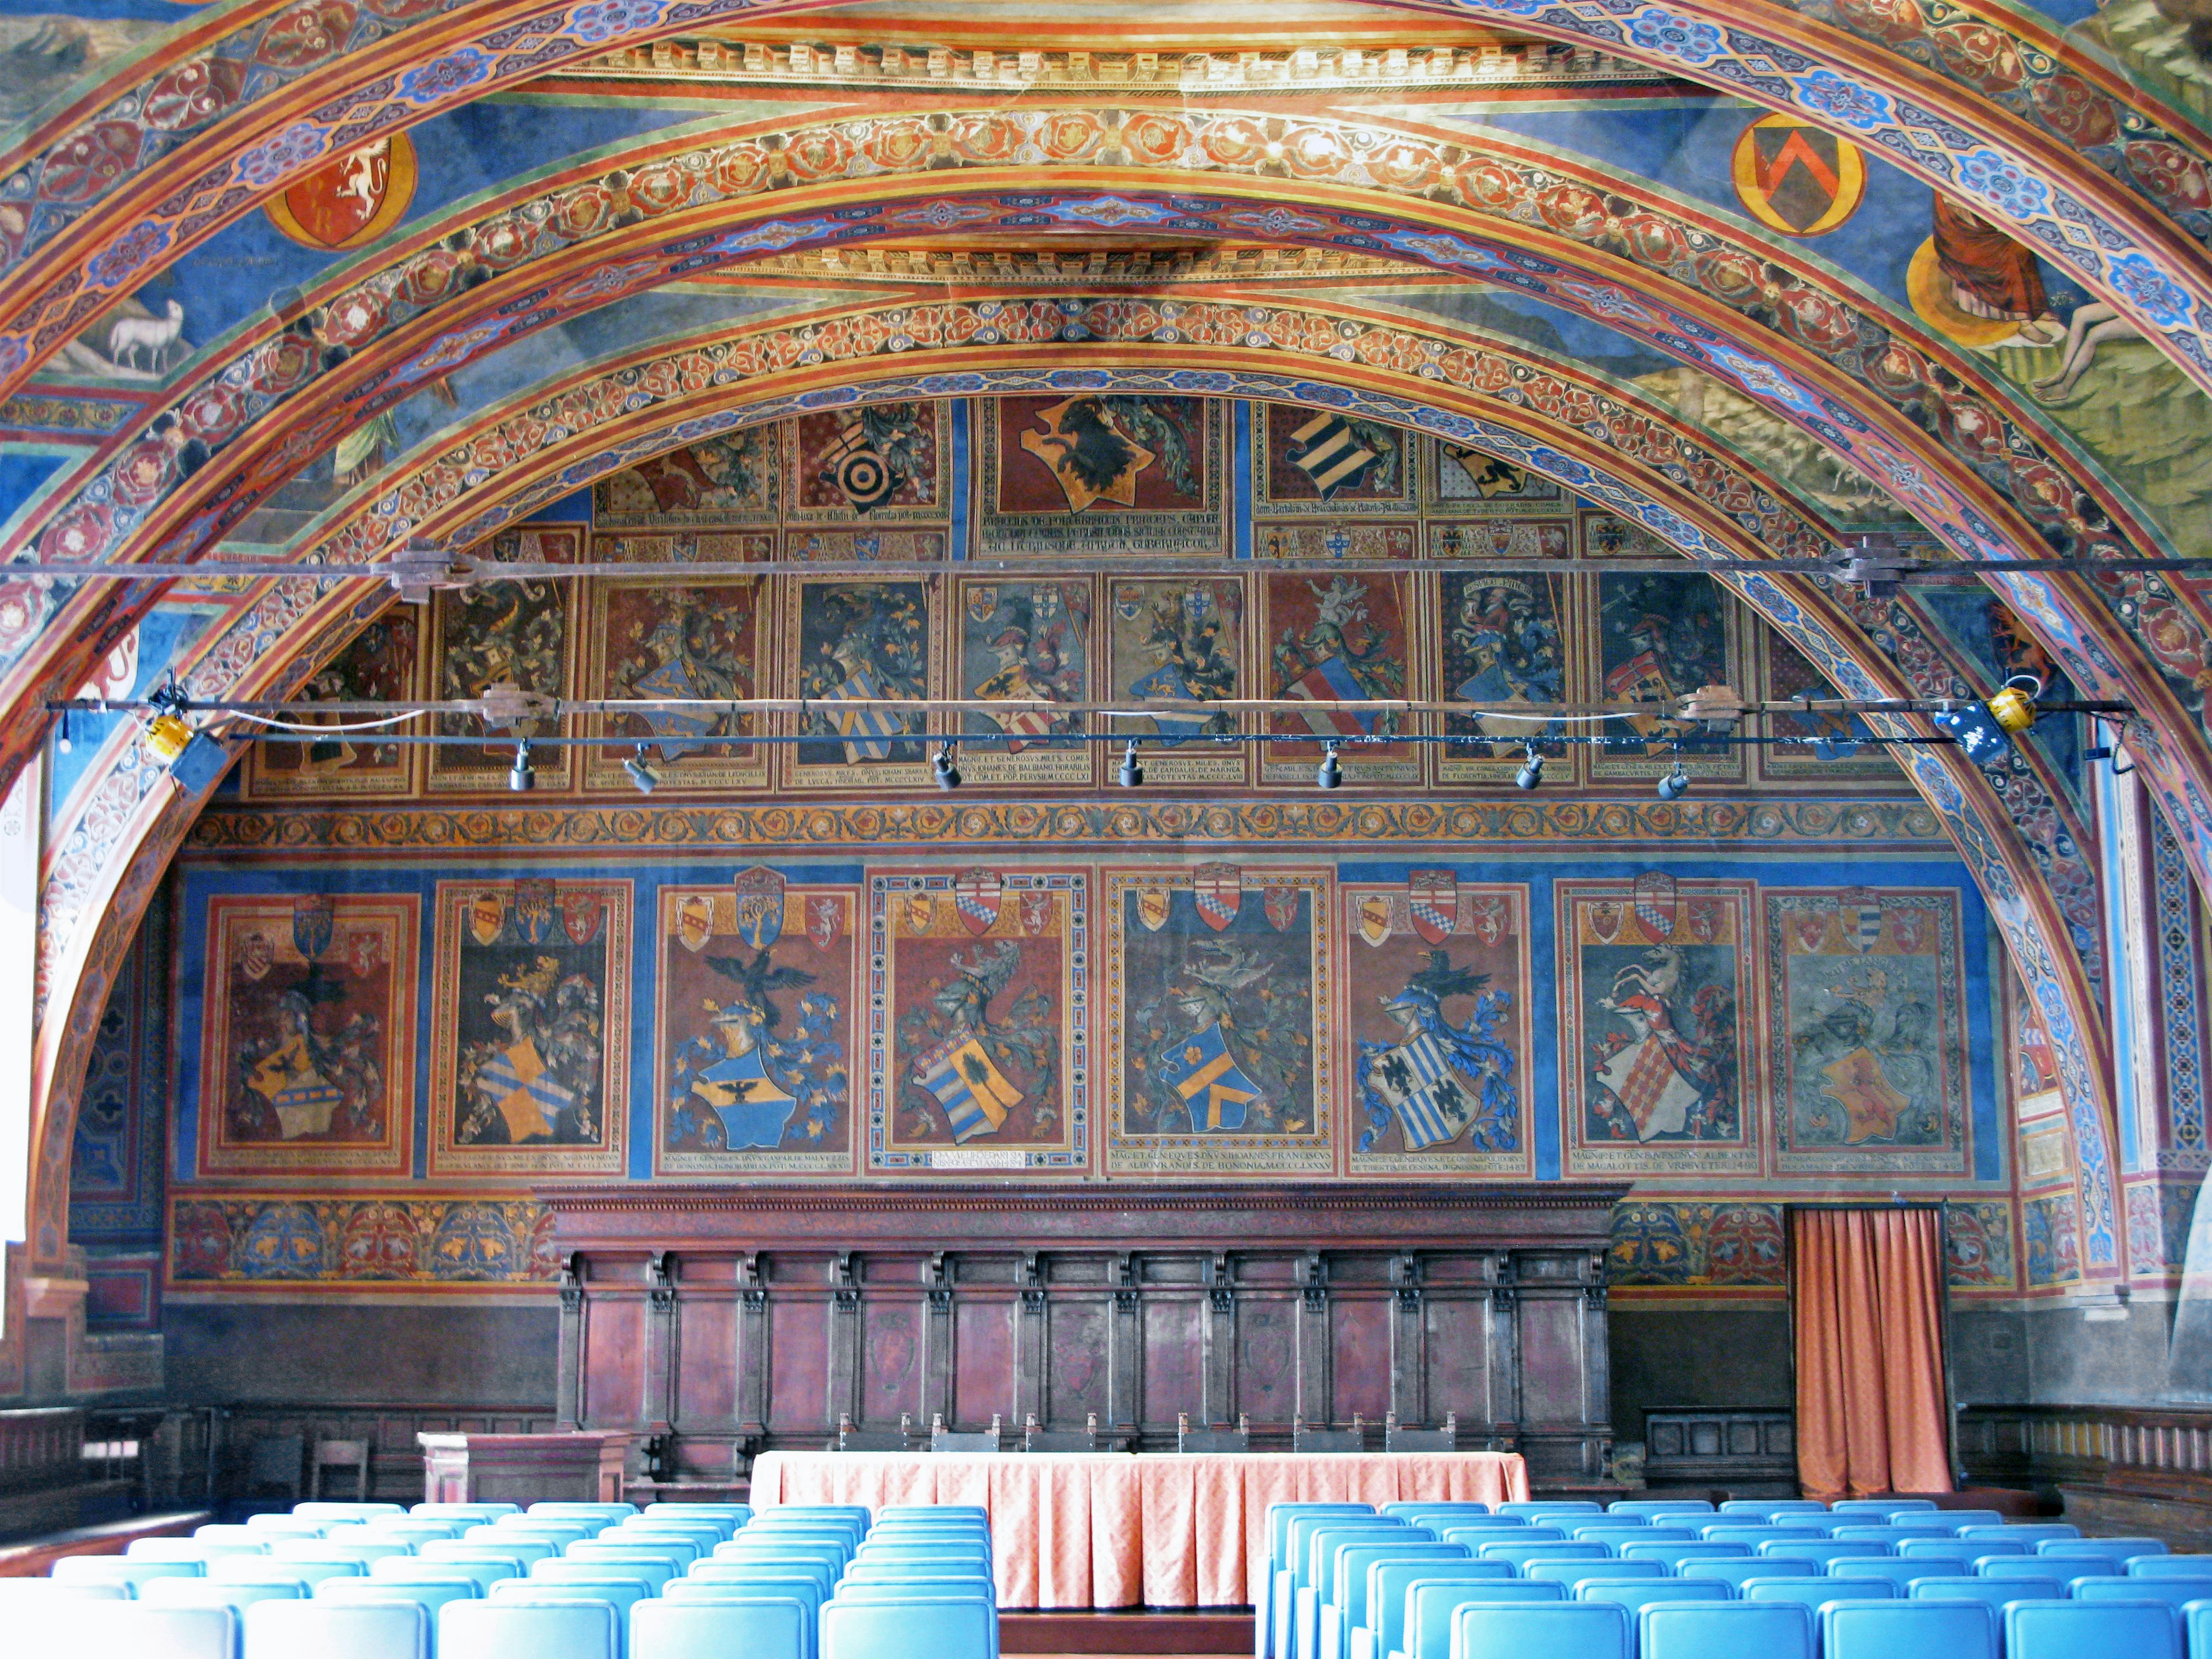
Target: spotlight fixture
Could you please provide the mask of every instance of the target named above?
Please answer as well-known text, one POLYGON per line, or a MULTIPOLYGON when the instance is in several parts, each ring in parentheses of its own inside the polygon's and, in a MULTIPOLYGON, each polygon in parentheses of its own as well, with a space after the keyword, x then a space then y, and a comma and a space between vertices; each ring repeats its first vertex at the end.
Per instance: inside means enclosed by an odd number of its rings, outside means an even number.
POLYGON ((647 761, 647 745, 640 742, 633 757, 623 761, 623 769, 641 794, 651 794, 662 781, 660 773, 647 761))
POLYGON ((1317 770, 1316 787, 1323 791, 1332 791, 1340 787, 1342 776, 1338 760, 1338 744, 1331 740, 1324 744, 1324 755, 1317 770))
POLYGON ((1125 788, 1135 788, 1142 786, 1145 781, 1145 771, 1139 760, 1137 743, 1133 739, 1128 742, 1118 773, 1120 785, 1125 788))
POLYGON ((933 767, 935 782, 939 788, 947 791, 957 789, 962 785, 963 776, 956 763, 954 744, 949 740, 942 744, 933 757, 933 767))
POLYGON ((514 760, 508 774, 508 787, 514 793, 527 793, 535 788, 535 775, 530 761, 531 744, 526 738, 519 744, 514 760))
POLYGON ((66 755, 72 753, 74 745, 71 735, 69 712, 65 709, 60 717, 55 746, 58 754, 66 755))
POLYGON ((142 744, 149 755, 164 768, 173 766, 183 755, 195 733, 181 715, 185 703, 182 694, 173 684, 159 689, 148 698, 151 711, 143 722, 142 744))
POLYGON ((1660 779, 1656 786, 1656 793, 1661 801, 1672 802, 1678 800, 1688 791, 1692 780, 1677 758, 1672 771, 1660 779))
POLYGON ((1533 741, 1527 746, 1525 761, 1516 773, 1515 780, 1517 787, 1524 791, 1534 791, 1540 786, 1542 779, 1543 758, 1533 741))

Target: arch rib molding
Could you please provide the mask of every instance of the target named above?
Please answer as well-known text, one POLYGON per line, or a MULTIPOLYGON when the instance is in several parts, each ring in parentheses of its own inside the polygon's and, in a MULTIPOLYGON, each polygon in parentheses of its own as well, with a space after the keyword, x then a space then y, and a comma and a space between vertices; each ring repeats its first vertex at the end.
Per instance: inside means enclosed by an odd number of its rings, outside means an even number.
MULTIPOLYGON (((1713 225, 1650 210, 1613 215, 1583 182, 1483 159, 1476 213, 1409 195, 1308 185, 1289 206, 1281 184, 1194 174, 1206 198, 1162 189, 1158 176, 1109 173, 1113 194, 943 195, 925 175, 869 177, 866 207, 852 206, 853 186, 779 189, 749 218, 735 201, 669 213, 617 232, 608 187, 591 179, 488 218, 463 255, 444 242, 411 247, 387 269, 344 281, 296 327, 259 333, 176 400, 173 431, 217 446, 214 460, 186 478, 178 442, 144 430, 57 502, 40 547, 62 556, 201 549, 349 425, 521 331, 665 279, 763 250, 1036 215, 1041 204, 1079 224, 1120 216, 1310 244, 1366 246, 1540 296, 1615 327, 1730 383, 1852 460, 1962 552, 1999 560, 2055 540, 2093 555, 2124 553, 2123 509, 1996 410, 1975 375, 1800 276, 1784 284, 1762 251, 1723 242, 1713 225), (356 356, 327 372, 318 367, 317 344, 356 356), (560 213, 586 206, 581 234, 562 234, 560 213), (1219 194, 1224 185, 1270 198, 1266 207, 1219 194), (469 289, 463 279, 475 269, 504 272, 469 289), (1376 221, 1377 196, 1401 219, 1376 221), (724 228, 684 234, 694 220, 724 228)), ((1997 583, 2087 692, 2127 696, 2171 734, 2150 761, 2202 879, 2212 846, 2212 758, 2195 715, 2203 696, 2139 641, 2155 636, 2166 652, 2212 656, 2193 614, 2157 583, 2131 583, 2130 632, 2077 581, 2021 574, 1997 583)), ((57 592, 18 592, 48 635, 9 675, 12 701, 80 683, 83 665, 52 643, 118 603, 112 592, 53 609, 57 592)), ((1085 154, 1127 154, 1121 125, 1093 121, 1085 154)), ((848 127, 795 135, 804 153, 852 148, 848 127)), ((686 179, 732 159, 720 150, 671 162, 686 179)), ((767 153, 746 153, 744 190, 765 189, 767 153)), ((34 729, 0 744, 0 762, 18 763, 34 729)), ((1334 339, 1314 348, 1357 356, 1358 342, 1334 339)))
MULTIPOLYGON (((175 257, 337 153, 552 69, 637 42, 738 19, 764 21, 820 9, 815 0, 592 0, 546 9, 506 0, 243 0, 193 21, 18 136, 0 163, 0 390, 175 257)), ((2212 261, 2207 261, 2203 135, 2132 82, 2042 27, 1996 6, 1852 3, 1822 8, 1819 22, 1778 0, 1392 0, 1393 14, 1475 23, 1598 47, 1800 117, 1882 154, 1937 188, 1955 195, 2068 269, 2211 389, 2212 261)))
MULTIPOLYGON (((913 359, 894 377, 857 375, 850 362, 817 360, 732 386, 678 388, 665 407, 628 412, 574 443, 610 458, 563 475, 570 447, 546 445, 445 502, 428 527, 444 532, 493 498, 523 500, 689 438, 774 419, 803 408, 927 397, 1081 388, 1201 392, 1357 409, 1376 418, 1424 428, 1508 457, 1640 522, 1672 524, 1677 541, 1692 551, 1756 558, 1760 546, 1737 520, 1668 472, 1620 457, 1596 436, 1522 404, 1431 382, 1405 368, 1354 367, 1324 359, 1303 376, 1206 362, 1238 350, 1200 351, 1187 345, 1091 347, 1079 367, 1024 367, 1036 348, 980 349, 948 373, 913 359)), ((1972 869, 2049 1024, 2081 1149, 2087 1255, 2100 1274, 2118 1271, 2122 1225, 2112 1200, 2104 1048, 2079 962, 2049 942, 2065 934, 2045 884, 1989 783, 1954 750, 1917 749, 1907 767, 1972 869)), ((1897 696, 1914 689, 1862 638, 1831 599, 1809 584, 1758 578, 1736 582, 1737 588, 1849 696, 1897 696)), ((105 986, 90 975, 57 991, 40 1038, 42 1075, 52 1080, 40 1133, 44 1152, 64 1145, 84 1058, 82 1011, 105 986)), ((308 668, 285 650, 241 654, 234 626, 212 648, 225 667, 188 676, 187 687, 198 697, 258 695, 261 688, 294 684, 308 668)), ((105 941, 125 921, 112 909, 76 933, 70 957, 94 969, 113 955, 105 941)), ((198 803, 177 799, 133 812, 127 799, 111 805, 166 848, 171 815, 195 811, 198 803)), ((41 1192, 40 1237, 62 1237, 64 1198, 41 1192)), ((1687 472, 1719 459, 1680 447, 1675 462, 1687 472)), ((112 773, 126 790, 141 774, 134 754, 112 773)), ((362 592, 367 584, 341 583, 317 612, 362 592)), ((131 849, 118 847, 106 867, 129 866, 131 849)), ((1065 364, 1069 352, 1055 346, 1050 361, 1065 364)))

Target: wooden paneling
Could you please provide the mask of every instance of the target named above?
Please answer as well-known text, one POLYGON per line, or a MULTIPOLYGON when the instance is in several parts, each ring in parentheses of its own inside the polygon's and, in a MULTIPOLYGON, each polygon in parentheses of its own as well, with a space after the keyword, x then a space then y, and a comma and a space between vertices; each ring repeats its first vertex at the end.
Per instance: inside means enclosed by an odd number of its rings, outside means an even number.
POLYGON ((1736 1409, 1733 1411, 1655 1411, 1645 1413, 1645 1480, 1651 1486, 1723 1487, 1751 1496, 1794 1494, 1796 1477, 1793 1413, 1736 1409))
POLYGON ((2201 1551, 2212 1530, 2212 1411, 2088 1407, 1979 1407, 1961 1410, 1958 1424, 1958 1458, 1976 1485, 2028 1486, 2063 1505, 2064 1516, 2094 1533, 2160 1536, 2176 1551, 2201 1551))
POLYGON ((820 1446, 845 1412, 868 1428, 895 1428, 902 1413, 975 1430, 998 1413, 1010 1434, 1033 1412, 1045 1428, 1079 1431, 1096 1412, 1103 1445, 1170 1449, 1180 1417, 1197 1425, 1249 1419, 1255 1447, 1287 1445, 1292 1421, 1437 1424, 1455 1413, 1464 1443, 1525 1450, 1540 1480, 1587 1480, 1609 1450, 1603 1261, 1614 1188, 1560 1183, 1527 1187, 1279 1186, 1261 1188, 675 1187, 544 1190, 563 1255, 563 1374, 579 1376, 577 1426, 649 1433, 665 1413, 681 1467, 700 1470, 774 1446, 820 1446))

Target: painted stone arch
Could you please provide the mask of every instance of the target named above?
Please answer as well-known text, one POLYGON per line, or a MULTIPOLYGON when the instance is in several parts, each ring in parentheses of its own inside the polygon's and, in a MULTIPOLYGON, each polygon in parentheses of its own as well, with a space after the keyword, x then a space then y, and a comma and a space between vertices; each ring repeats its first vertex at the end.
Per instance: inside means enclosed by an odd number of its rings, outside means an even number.
MULTIPOLYGON (((179 252, 368 133, 390 131, 563 64, 691 27, 809 9, 803 0, 581 0, 549 10, 507 0, 370 0, 342 7, 342 38, 313 3, 246 3, 179 24, 161 44, 47 112, 15 138, 0 167, 15 183, 0 240, 0 388, 179 252)), ((2060 259, 2201 380, 2211 385, 2212 270, 2200 210, 2203 145, 2196 129, 2106 60, 2062 39, 2050 25, 1992 5, 1858 3, 1824 9, 1820 21, 1782 0, 1703 0, 1617 8, 1537 0, 1395 0, 1394 15, 1493 27, 1617 53, 1802 118, 1876 149, 2060 259)))
MULTIPOLYGON (((1384 420, 1443 433, 1506 456, 1646 524, 1664 526, 1693 556, 1757 556, 1759 546, 1734 518, 1663 471, 1623 458, 1583 430, 1518 404, 1486 408, 1466 391, 1434 386, 1411 374, 1321 362, 1309 374, 1285 375, 1266 361, 1249 368, 1189 368, 1193 351, 1124 349, 1082 368, 1064 367, 1065 352, 1030 349, 983 356, 956 372, 937 374, 921 365, 887 378, 858 374, 848 363, 811 364, 676 401, 657 422, 635 422, 628 436, 598 430, 574 441, 578 456, 639 457, 714 431, 824 404, 1048 388, 1177 390, 1355 408, 1384 420)), ((2047 946, 2051 924, 2001 802, 1954 750, 1917 750, 1908 769, 1980 881, 2065 1060, 2064 1087, 2082 1152, 2084 1212, 2096 1272, 2118 1261, 2123 1222, 2114 1211, 2099 1038, 2060 959, 2047 946)), ((145 894, 200 803, 161 789, 118 805, 132 824, 134 845, 117 844, 101 874, 98 919, 79 927, 70 951, 68 998, 56 997, 40 1033, 40 1068, 45 1085, 33 1234, 41 1247, 65 1237, 67 1155, 90 1028, 145 894)), ((266 593, 264 602, 289 610, 276 649, 254 651, 276 617, 258 605, 210 646, 188 684, 197 696, 281 696, 295 688, 351 631, 384 603, 370 583, 333 580, 266 593)), ((1855 630, 1826 595, 1794 579, 1733 578, 1739 592, 1848 692, 1879 696, 1909 690, 1887 659, 1849 641, 1855 630)), ((485 492, 526 496, 532 486, 573 488, 556 449, 485 492)), ((113 773, 126 781, 143 774, 138 757, 123 754, 113 773)), ((476 502, 449 502, 447 525, 476 502)), ((580 462, 586 472, 621 460, 580 462)))
MULTIPOLYGON (((1894 319, 1856 318, 1850 297, 1791 272, 1804 304, 1771 307, 1792 319, 1795 333, 1744 313, 1771 308, 1764 285, 1736 307, 1673 278, 1669 257, 1635 257, 1639 237, 1623 234, 1626 255, 1611 250, 1612 230, 1518 222, 1540 188, 1527 176, 1485 178, 1502 191, 1486 222, 1411 194, 1389 198, 1407 221, 1378 228, 1363 192, 1305 185, 1294 210, 1245 208, 1242 195, 1212 204, 1226 229, 1291 240, 1328 241, 1358 202, 1368 240, 1444 270, 1520 287, 1616 327, 1728 380, 1856 461, 1961 550, 2002 558, 2052 533, 2051 514, 2073 515, 2069 534, 2095 535, 2081 503, 2091 502, 2097 525, 2125 518, 2123 504, 2099 498, 2096 480, 2066 472, 2063 457, 1993 409, 1954 357, 1911 357, 1912 383, 1949 398, 1932 425, 1952 440, 1947 447, 1929 437, 1884 394, 1899 348, 1894 319), (1880 374, 1860 363, 1856 380, 1838 367, 1842 358, 1864 359, 1861 335, 1869 329, 1890 340, 1880 374), (2006 459, 2007 489, 1997 489, 1974 461, 1992 447, 2006 459), (1513 224, 1511 235, 1476 240, 1492 222, 1513 224)), ((179 396, 177 431, 198 407, 215 408, 210 434, 230 433, 217 459, 224 468, 250 466, 251 485, 229 490, 223 513, 237 514, 349 421, 359 419, 429 368, 490 349, 520 329, 659 279, 671 268, 744 253, 760 233, 732 230, 701 244, 684 214, 672 214, 625 238, 565 241, 537 260, 519 222, 531 215, 512 209, 489 216, 471 234, 503 274, 460 295, 451 240, 428 248, 418 237, 398 261, 366 276, 349 272, 316 296, 325 316, 368 318, 338 344, 356 355, 325 377, 296 331, 264 331, 179 396), (249 428, 235 407, 262 395, 268 380, 283 382, 263 399, 264 419, 249 428), (447 285, 416 306, 404 285, 437 279, 447 285), (659 236, 664 266, 624 254, 659 236), (311 411, 298 399, 328 397, 311 411)), ((2171 690, 2075 579, 2008 574, 1998 585, 2087 690, 2122 694, 2161 721, 2172 736, 2145 757, 2161 773, 2168 807, 2202 872, 2208 854, 2197 820, 2212 823, 2212 757, 2171 690)), ((869 176, 868 192, 877 202, 911 187, 905 208, 844 217, 825 205, 811 231, 825 243, 879 230, 896 216, 980 211, 978 196, 926 193, 931 179, 869 176)), ((139 540, 219 534, 224 517, 191 510, 202 495, 180 489, 141 520, 139 540)), ((807 196, 797 187, 775 191, 773 241, 787 247, 805 242, 807 196)), ((1127 188, 1085 203, 1162 201, 1160 179, 1115 179, 1127 188)), ((82 632, 116 601, 111 592, 62 613, 82 632)), ((1654 210, 1650 240, 1716 234, 1711 223, 1675 227, 1654 210)), ((2178 595, 2160 623, 2191 638, 2203 633, 2178 595)), ((49 537, 78 538, 87 520, 60 503, 49 537)), ((192 477, 203 494, 237 476, 209 465, 192 477)), ((143 439, 113 457, 110 473, 145 463, 143 439)), ((1254 178, 1238 188, 1279 198, 1285 187, 1254 178)), ((586 179, 558 199, 574 204, 601 187, 586 179)), ((90 511, 101 483, 92 479, 74 502, 90 511)), ((1175 196, 1173 207, 1187 218, 1208 204, 1175 196)), ((1033 212, 1040 197, 1024 191, 1019 209, 1033 212)), ((1757 263, 1772 250, 1753 246, 1741 254, 1757 263)), ((49 678, 49 689, 75 671, 72 664, 49 678)), ((2094 544, 2119 552, 2129 544, 2118 538, 2094 544)), ((162 456, 152 456, 159 498, 162 456)), ((1218 191, 1222 176, 1199 175, 1218 191)))

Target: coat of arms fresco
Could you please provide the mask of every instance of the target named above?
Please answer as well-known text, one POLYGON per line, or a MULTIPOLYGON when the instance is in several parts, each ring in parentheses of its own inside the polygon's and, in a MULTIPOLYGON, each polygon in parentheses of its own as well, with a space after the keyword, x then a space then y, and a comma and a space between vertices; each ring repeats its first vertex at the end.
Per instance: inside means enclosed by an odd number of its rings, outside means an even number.
POLYGON ((1270 732, 1295 739, 1263 744, 1259 766, 1262 782, 1310 779, 1326 740, 1340 744, 1340 767, 1347 782, 1412 782, 1421 775, 1417 746, 1401 740, 1409 732, 1409 716, 1387 706, 1370 712, 1330 705, 1397 701, 1412 696, 1408 646, 1413 609, 1413 584, 1409 576, 1272 574, 1263 579, 1269 696, 1314 703, 1310 714, 1273 714, 1268 717, 1270 732))
MULTIPOLYGON (((741 577, 690 585, 609 579, 596 585, 588 684, 602 688, 594 694, 614 699, 727 700, 757 696, 764 594, 763 578, 741 577)), ((608 735, 635 738, 639 754, 678 787, 742 787, 767 781, 767 746, 726 741, 758 735, 760 716, 715 708, 676 707, 608 714, 593 720, 608 735)), ((585 761, 586 782, 595 788, 629 787, 621 763, 630 751, 593 748, 585 761)))
MULTIPOLYGON (((1248 592, 1240 578, 1225 577, 1111 580, 1106 624, 1109 696, 1118 703, 1221 702, 1245 696, 1243 663, 1247 634, 1248 592)), ((1245 728, 1237 714, 1164 709, 1160 714, 1115 721, 1115 732, 1143 739, 1146 768, 1164 783, 1244 782, 1249 770, 1244 744, 1207 741, 1232 737, 1245 728)))
POLYGON ((795 682, 801 694, 818 705, 802 718, 799 743, 792 747, 791 775, 795 782, 825 786, 918 783, 928 781, 924 716, 873 706, 874 699, 923 697, 928 694, 932 627, 927 584, 919 581, 842 581, 824 580, 794 582, 790 592, 795 682))
POLYGON ((574 881, 530 878, 501 881, 441 881, 437 884, 430 1165, 434 1171, 620 1172, 627 1138, 631 889, 629 881, 574 881))
POLYGON ((418 902, 412 896, 316 893, 288 897, 217 894, 208 902, 205 954, 198 991, 203 1000, 198 1168, 208 1174, 325 1167, 392 1174, 405 1172, 413 1122, 418 902))
POLYGON ((854 1025, 858 891, 850 888, 789 885, 781 872, 757 866, 716 885, 670 884, 659 889, 657 944, 661 1109, 659 1166, 668 1171, 848 1172, 852 1165, 854 1094, 850 1053, 854 1025))
MULTIPOLYGON (((1074 703, 1087 700, 1094 647, 1092 587, 1087 578, 1063 581, 963 580, 957 585, 955 617, 958 635, 956 659, 961 696, 996 702, 1034 704, 1074 703)), ((962 769, 978 781, 1089 782, 1095 770, 1088 744, 1050 742, 1050 738, 1084 731, 1084 716, 1031 706, 1000 714, 970 709, 961 718, 962 769)))
POLYGON ((957 871, 871 876, 872 953, 888 988, 888 1017, 871 1031, 869 1169, 1082 1168, 1088 1163, 1088 883, 1082 874, 973 866, 957 871))
POLYGON ((1322 933, 1329 884, 1321 872, 1213 863, 1184 871, 1109 872, 1109 1170, 1132 1173, 1327 1171, 1334 1166, 1329 1107, 1332 1066, 1327 1044, 1328 954, 1322 933))

